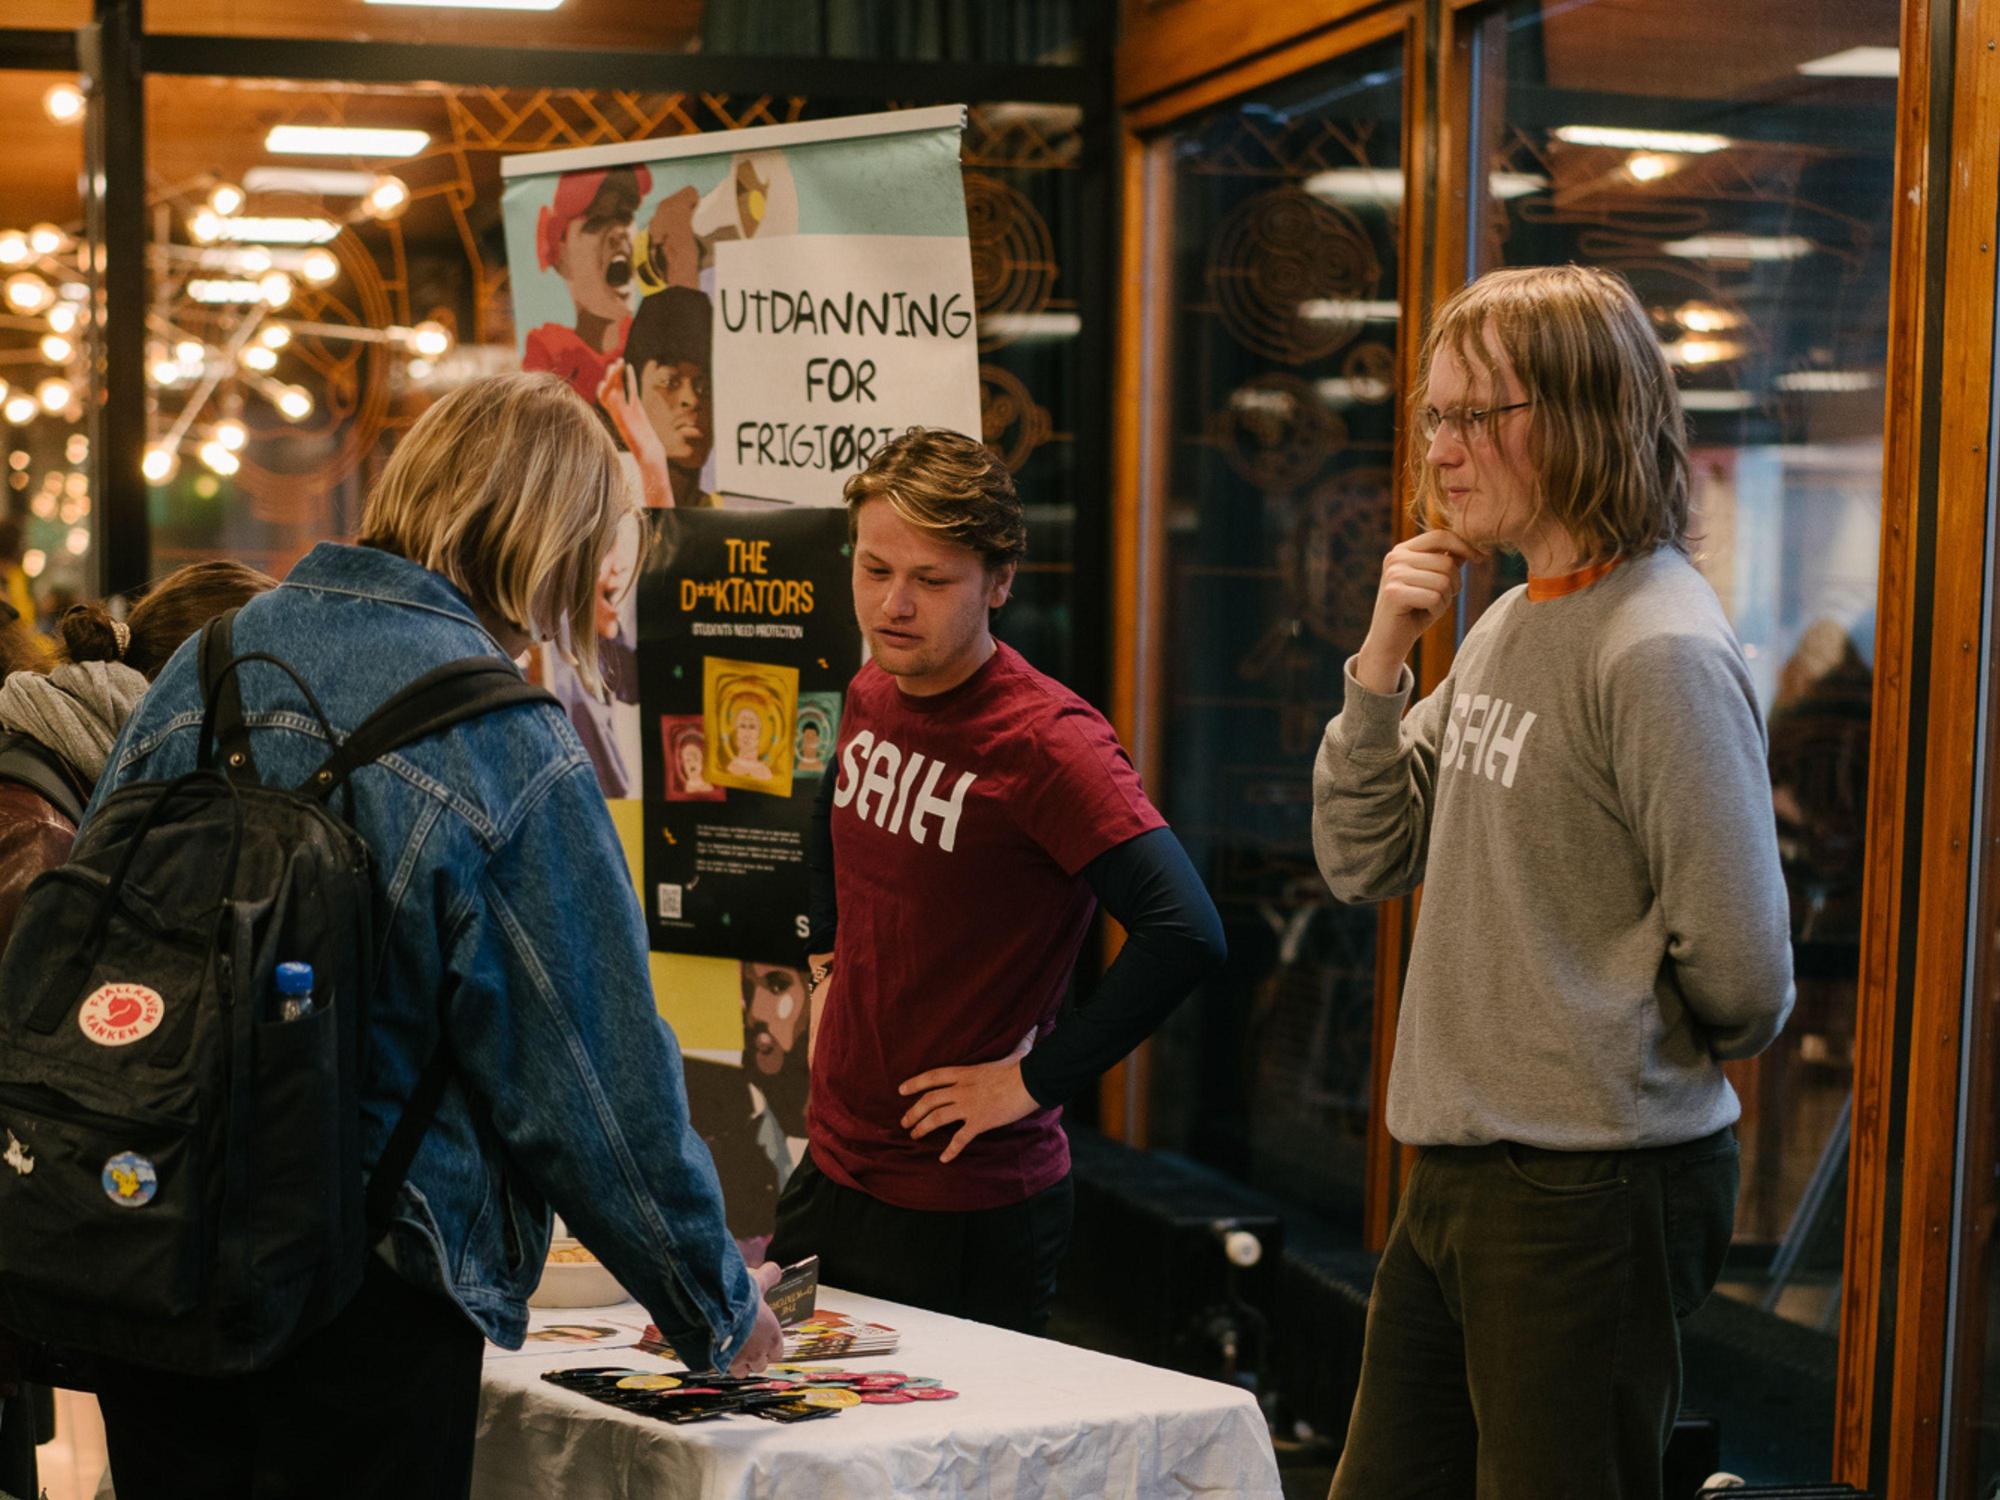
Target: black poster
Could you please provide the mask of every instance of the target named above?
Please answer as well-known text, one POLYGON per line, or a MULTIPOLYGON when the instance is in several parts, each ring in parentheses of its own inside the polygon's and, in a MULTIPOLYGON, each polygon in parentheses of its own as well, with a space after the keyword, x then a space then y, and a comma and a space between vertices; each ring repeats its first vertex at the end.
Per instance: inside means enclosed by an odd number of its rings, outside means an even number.
POLYGON ((770 961, 805 952, 808 893, 806 839, 812 806, 832 761, 845 690, 860 661, 860 638, 851 603, 847 515, 844 507, 800 507, 781 510, 674 509, 658 512, 637 599, 646 819, 644 870, 651 943, 658 951, 770 961))

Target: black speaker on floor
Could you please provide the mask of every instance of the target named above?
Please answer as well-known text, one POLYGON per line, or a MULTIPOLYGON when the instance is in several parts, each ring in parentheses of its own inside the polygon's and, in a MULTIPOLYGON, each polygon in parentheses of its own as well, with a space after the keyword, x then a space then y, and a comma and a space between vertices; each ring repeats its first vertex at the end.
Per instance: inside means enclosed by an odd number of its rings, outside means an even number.
POLYGON ((1283 1223, 1248 1191, 1196 1167, 1072 1132, 1072 1150, 1076 1165, 1076 1219, 1071 1255, 1063 1270, 1066 1295, 1086 1298, 1094 1315, 1116 1330, 1118 1353, 1263 1391, 1267 1384, 1272 1316, 1277 1307, 1283 1247, 1283 1223))

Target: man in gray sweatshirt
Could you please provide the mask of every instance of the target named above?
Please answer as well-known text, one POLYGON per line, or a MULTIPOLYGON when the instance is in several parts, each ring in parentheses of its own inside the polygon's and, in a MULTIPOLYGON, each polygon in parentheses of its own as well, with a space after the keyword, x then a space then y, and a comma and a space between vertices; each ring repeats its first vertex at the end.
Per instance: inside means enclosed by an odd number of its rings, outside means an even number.
POLYGON ((1328 726, 1315 768, 1313 838, 1322 873, 1343 901, 1380 901, 1424 885, 1397 1030, 1386 1117, 1393 1136, 1420 1149, 1373 1287, 1359 1391, 1333 1500, 1655 1500, 1680 1392, 1679 1323, 1711 1289, 1730 1239, 1737 1183, 1736 1097, 1719 1064, 1758 1052, 1776 1036, 1793 999, 1786 898, 1778 861, 1761 720, 1742 652, 1713 592, 1685 555, 1689 500, 1684 425, 1670 370, 1635 297, 1615 275, 1567 266, 1492 272, 1440 308, 1420 362, 1414 487, 1425 531, 1389 552, 1367 640, 1348 665, 1344 711, 1328 726), (1531 582, 1496 601, 1466 636, 1444 683, 1408 713, 1410 648, 1454 604, 1462 566, 1497 547, 1521 553, 1531 582))

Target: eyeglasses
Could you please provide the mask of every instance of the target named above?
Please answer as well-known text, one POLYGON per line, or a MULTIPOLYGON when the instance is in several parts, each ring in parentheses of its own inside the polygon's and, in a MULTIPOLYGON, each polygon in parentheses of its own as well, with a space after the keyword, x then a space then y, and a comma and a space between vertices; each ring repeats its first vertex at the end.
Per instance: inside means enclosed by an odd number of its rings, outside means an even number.
POLYGON ((1456 407, 1443 410, 1427 405, 1418 412, 1419 425, 1425 440, 1432 440, 1443 427, 1449 426, 1463 438, 1490 432, 1500 416, 1506 413, 1532 407, 1532 400, 1489 407, 1456 407))

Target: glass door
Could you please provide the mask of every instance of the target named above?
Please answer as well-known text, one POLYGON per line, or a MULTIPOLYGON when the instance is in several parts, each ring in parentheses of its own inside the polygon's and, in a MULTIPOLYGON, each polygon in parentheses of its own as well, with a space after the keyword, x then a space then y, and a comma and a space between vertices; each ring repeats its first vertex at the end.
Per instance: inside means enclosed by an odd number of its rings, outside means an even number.
POLYGON ((1367 1169, 1377 997, 1377 911, 1336 903, 1318 873, 1310 846, 1310 775, 1323 728, 1340 706, 1342 665, 1366 633, 1381 556, 1392 542, 1397 501, 1397 409, 1404 335, 1406 35, 1386 24, 1353 50, 1182 116, 1149 140, 1148 217, 1162 237, 1148 290, 1146 523, 1153 566, 1141 588, 1152 790, 1215 896, 1227 929, 1231 961, 1157 1035, 1151 1053, 1149 1144, 1183 1153, 1352 1230, 1361 1224, 1367 1169))

